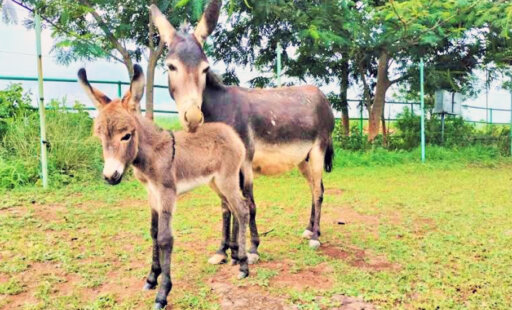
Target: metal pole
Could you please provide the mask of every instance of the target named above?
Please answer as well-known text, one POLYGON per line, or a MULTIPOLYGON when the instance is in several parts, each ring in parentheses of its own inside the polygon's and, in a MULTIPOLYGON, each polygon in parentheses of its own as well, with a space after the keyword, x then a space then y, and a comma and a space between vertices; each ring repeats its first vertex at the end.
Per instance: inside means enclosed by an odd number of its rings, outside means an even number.
POLYGON ((363 103, 361 100, 360 109, 360 120, 359 124, 360 136, 364 135, 363 134, 363 103))
POLYGON ((486 69, 486 91, 485 95, 486 109, 486 122, 489 123, 489 109, 488 100, 489 84, 488 77, 489 79, 489 74, 487 68, 486 69))
POLYGON ((117 86, 118 84, 118 98, 121 98, 122 96, 122 91, 121 87, 122 83, 121 81, 118 81, 117 86))
POLYGON ((442 133, 441 140, 441 145, 444 145, 444 141, 445 125, 445 113, 441 113, 441 127, 442 125, 441 132, 442 133))
POLYGON ((37 54, 38 85, 39 99, 40 132, 41 163, 42 171, 43 188, 47 188, 48 186, 47 152, 46 127, 45 122, 45 111, 44 100, 43 81, 42 62, 41 39, 41 21, 40 17, 37 13, 35 16, 36 44, 37 54))
POLYGON ((425 160, 425 129, 424 96, 424 65, 423 58, 421 58, 420 63, 420 106, 421 112, 420 110, 421 120, 421 160, 424 164, 425 160))
POLYGON ((492 113, 493 109, 492 108, 488 110, 489 112, 489 122, 492 126, 493 121, 492 118, 492 113))
POLYGON ((282 84, 281 83, 281 55, 282 51, 283 51, 280 43, 278 41, 276 50, 277 54, 277 83, 279 88, 282 84))
POLYGON ((510 127, 509 131, 510 141, 510 153, 512 157, 512 89, 510 92, 510 109, 511 113, 510 118, 510 127))

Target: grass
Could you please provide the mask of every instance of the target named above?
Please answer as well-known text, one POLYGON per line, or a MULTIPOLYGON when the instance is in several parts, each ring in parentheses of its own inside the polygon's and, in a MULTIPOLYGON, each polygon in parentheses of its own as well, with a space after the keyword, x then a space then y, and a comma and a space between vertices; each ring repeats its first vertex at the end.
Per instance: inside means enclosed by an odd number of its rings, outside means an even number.
MULTIPOLYGON (((390 165, 345 165, 340 152, 334 171, 324 177, 326 190, 322 218, 322 247, 314 252, 300 236, 308 219, 310 199, 308 186, 296 171, 279 177, 257 177, 255 184, 260 232, 266 232, 260 245, 261 261, 251 267, 250 278, 236 281, 237 268, 228 265, 210 266, 206 260, 215 250, 220 240, 220 202, 208 188, 201 188, 180 198, 172 224, 176 238, 172 269, 174 284, 169 300, 174 309, 217 309, 226 298, 226 286, 231 294, 249 295, 255 306, 264 301, 267 309, 281 305, 295 305, 300 309, 324 309, 339 305, 339 295, 358 297, 383 309, 510 309, 512 305, 512 247, 512 204, 510 200, 512 184, 512 163, 501 160, 483 164, 435 161, 425 165, 406 160, 390 165)), ((155 292, 144 293, 139 290, 150 267, 151 245, 149 230, 149 210, 144 189, 134 180, 129 178, 117 187, 108 187, 97 180, 48 191, 30 187, 1 192, 0 200, 0 309, 150 309, 155 292)))

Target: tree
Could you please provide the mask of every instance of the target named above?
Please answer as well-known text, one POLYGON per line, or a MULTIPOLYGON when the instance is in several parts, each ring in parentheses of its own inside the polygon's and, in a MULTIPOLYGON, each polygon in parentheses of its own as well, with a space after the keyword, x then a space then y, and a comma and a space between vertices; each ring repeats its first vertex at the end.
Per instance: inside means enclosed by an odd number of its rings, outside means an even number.
MULTIPOLYGON (((339 5, 334 1, 301 1, 297 2, 278 0, 254 2, 249 5, 244 1, 238 1, 231 7, 232 11, 227 24, 219 25, 213 40, 215 45, 212 51, 215 58, 222 60, 229 66, 238 65, 251 66, 264 73, 272 72, 275 64, 276 50, 278 42, 283 48, 283 71, 285 75, 304 81, 308 78, 314 79, 320 84, 326 84, 332 82, 339 82, 340 96, 331 101, 334 107, 342 111, 344 129, 347 135, 349 126, 347 91, 350 84, 350 32, 344 28, 353 27, 357 24, 352 19, 353 2, 347 1, 347 5, 339 5)), ((272 85, 272 80, 264 76, 256 78, 250 83, 254 86, 267 86, 272 85)))
MULTIPOLYGON (((369 123, 369 139, 373 140, 378 135, 388 89, 395 84, 417 84, 417 64, 421 57, 425 60, 433 88, 448 85, 455 89, 465 83, 483 53, 471 37, 478 25, 475 17, 467 18, 481 9, 496 11, 496 1, 441 1, 421 0, 303 1, 297 2, 271 0, 254 2, 251 7, 240 1, 227 25, 216 36, 216 56, 229 64, 250 65, 267 72, 273 66, 275 49, 278 42, 288 48, 283 56, 285 74, 299 78, 311 77, 322 83, 338 81, 340 85, 340 108, 346 107, 346 90, 349 83, 360 82, 363 87, 363 97, 370 116, 369 123)), ((506 22, 497 27, 502 32, 506 22)), ((490 23, 486 17, 480 24, 490 23)), ((410 87, 412 92, 416 87, 410 87)))
POLYGON ((14 0, 15 3, 37 11, 50 25, 57 42, 53 49, 61 63, 67 63, 77 60, 90 60, 100 58, 117 61, 124 64, 131 79, 133 72, 133 61, 140 61, 143 57, 147 57, 148 65, 146 71, 146 117, 153 119, 153 91, 155 70, 159 59, 165 48, 164 41, 160 41, 158 35, 150 24, 148 5, 153 3, 160 7, 161 11, 168 16, 171 22, 176 25, 181 23, 185 20, 194 21, 199 20, 205 0, 186 0, 174 1, 162 0, 140 1, 136 0, 120 1, 94 0, 31 0, 23 2, 14 0))

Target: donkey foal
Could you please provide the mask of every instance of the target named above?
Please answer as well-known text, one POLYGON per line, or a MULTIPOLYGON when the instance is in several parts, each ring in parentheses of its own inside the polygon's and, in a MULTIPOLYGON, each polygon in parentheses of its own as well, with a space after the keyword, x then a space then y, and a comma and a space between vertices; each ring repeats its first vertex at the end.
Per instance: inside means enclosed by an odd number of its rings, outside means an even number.
POLYGON ((173 134, 159 129, 150 121, 140 115, 136 110, 144 90, 144 76, 141 67, 135 64, 133 78, 129 90, 122 99, 110 100, 106 95, 89 85, 84 68, 78 72, 79 82, 98 109, 99 113, 94 122, 94 132, 101 140, 103 148, 104 166, 103 174, 106 181, 113 185, 120 183, 129 165, 133 165, 136 178, 147 188, 151 210, 151 234, 153 241, 152 267, 143 289, 154 289, 157 285, 157 278, 162 273, 162 282, 155 301, 155 309, 163 309, 167 303, 167 297, 172 287, 170 274, 171 256, 173 248, 173 238, 171 224, 173 210, 177 196, 202 184, 209 184, 222 200, 223 212, 235 214, 237 222, 237 239, 230 244, 232 253, 239 260, 239 278, 247 278, 249 271, 245 243, 246 228, 249 214, 248 206, 241 193, 239 185, 239 172, 245 156, 245 146, 235 131, 225 124, 213 123, 202 125, 195 134, 180 131, 173 134))

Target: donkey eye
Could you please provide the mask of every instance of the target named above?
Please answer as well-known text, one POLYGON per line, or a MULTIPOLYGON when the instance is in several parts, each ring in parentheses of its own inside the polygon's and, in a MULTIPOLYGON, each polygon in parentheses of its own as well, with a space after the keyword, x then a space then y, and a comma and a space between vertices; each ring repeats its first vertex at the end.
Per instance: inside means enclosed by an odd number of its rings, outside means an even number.
POLYGON ((203 72, 205 74, 209 71, 210 67, 208 67, 204 69, 203 72))
POLYGON ((131 138, 131 134, 129 133, 125 134, 121 139, 123 141, 127 141, 131 138))
POLYGON ((174 65, 170 64, 169 63, 168 67, 170 71, 176 71, 177 69, 174 65))

